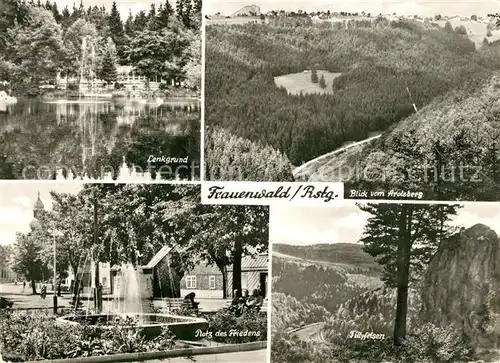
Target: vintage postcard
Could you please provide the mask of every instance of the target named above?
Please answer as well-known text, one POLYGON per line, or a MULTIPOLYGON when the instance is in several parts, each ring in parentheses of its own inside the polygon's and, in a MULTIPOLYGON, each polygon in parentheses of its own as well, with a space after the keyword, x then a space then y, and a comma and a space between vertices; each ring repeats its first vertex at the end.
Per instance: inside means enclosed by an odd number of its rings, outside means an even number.
POLYGON ((33 183, 5 182, 0 185, 0 362, 56 361, 61 362, 118 362, 129 361, 176 362, 246 362, 265 363, 267 359, 269 284, 268 232, 269 206, 231 206, 201 205, 200 200, 200 186, 196 184, 131 184, 33 183))
POLYGON ((73 1, 61 0, 38 1, 2 0, 0 6, 0 179, 96 180, 145 181, 172 180, 200 180, 201 60, 202 31, 201 26, 202 0, 179 0, 177 5, 158 0, 130 1, 92 0, 73 1))
POLYGON ((500 358, 499 302, 500 272, 497 261, 500 251, 499 227, 500 205, 496 203, 434 204, 345 203, 332 208, 273 206, 270 215, 270 237, 272 244, 272 272, 271 363, 367 362, 498 362, 500 358))
POLYGON ((391 200, 459 200, 500 201, 498 111, 500 52, 499 7, 497 1, 315 1, 262 1, 251 3, 240 1, 209 1, 206 6, 205 129, 205 180, 345 182, 345 198, 391 200))

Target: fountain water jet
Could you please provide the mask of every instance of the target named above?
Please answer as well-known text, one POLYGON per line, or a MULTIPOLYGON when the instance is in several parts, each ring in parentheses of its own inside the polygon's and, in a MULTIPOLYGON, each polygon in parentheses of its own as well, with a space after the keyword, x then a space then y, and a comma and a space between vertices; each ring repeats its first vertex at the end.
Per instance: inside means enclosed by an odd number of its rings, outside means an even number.
POLYGON ((142 300, 139 285, 139 280, 138 271, 134 268, 132 264, 127 264, 121 268, 121 282, 118 295, 115 299, 119 299, 119 301, 124 301, 120 304, 118 304, 117 309, 114 313, 124 316, 142 314, 143 310, 141 300, 142 300))

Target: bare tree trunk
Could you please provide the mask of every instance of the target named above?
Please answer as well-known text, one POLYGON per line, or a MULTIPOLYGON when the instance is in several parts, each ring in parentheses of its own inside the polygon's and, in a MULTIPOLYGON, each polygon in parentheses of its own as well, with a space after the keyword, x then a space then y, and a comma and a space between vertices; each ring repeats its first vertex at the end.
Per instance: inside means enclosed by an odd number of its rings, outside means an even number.
MULTIPOLYGON (((95 191, 94 189, 93 202, 94 211, 93 232, 93 240, 94 246, 98 246, 98 240, 97 236, 98 230, 98 215, 97 196, 95 191)), ((94 283, 96 288, 98 287, 100 282, 99 269, 99 258, 96 258, 95 265, 95 279, 94 283)))
POLYGON ((396 314, 394 328, 394 335, 393 337, 395 345, 400 345, 406 336, 406 326, 408 303, 409 267, 411 243, 409 229, 409 217, 407 208, 404 206, 401 213, 399 223, 399 232, 397 258, 397 299, 396 314))
POLYGON ((223 295, 223 299, 226 299, 227 297, 227 279, 226 266, 222 264, 217 264, 218 267, 221 272, 222 276, 222 283, 223 295))
POLYGON ((77 296, 79 293, 79 286, 78 269, 78 265, 74 266, 72 265, 73 272, 74 276, 74 281, 72 295, 72 299, 75 303, 77 300, 77 296))
POLYGON ((223 299, 226 299, 227 297, 227 279, 226 266, 222 263, 216 263, 217 266, 221 272, 222 276, 222 283, 223 295, 223 299))
POLYGON ((241 267, 243 250, 241 238, 239 236, 235 241, 235 247, 233 265, 233 284, 232 289, 241 291, 242 288, 241 283, 241 272, 242 274, 241 267))
MULTIPOLYGON (((100 260, 99 256, 95 256, 95 277, 94 286, 95 284, 94 293, 94 306, 99 313, 102 309, 102 289, 100 286, 100 270, 99 268, 100 260)), ((94 190, 93 194, 94 214, 94 221, 93 240, 94 246, 98 246, 98 207, 96 191, 94 190)))
POLYGON ((33 294, 37 294, 36 287, 36 285, 34 279, 31 279, 31 283, 32 291, 33 294))
POLYGON ((227 299, 227 273, 225 268, 224 266, 222 274, 223 284, 223 299, 227 299))

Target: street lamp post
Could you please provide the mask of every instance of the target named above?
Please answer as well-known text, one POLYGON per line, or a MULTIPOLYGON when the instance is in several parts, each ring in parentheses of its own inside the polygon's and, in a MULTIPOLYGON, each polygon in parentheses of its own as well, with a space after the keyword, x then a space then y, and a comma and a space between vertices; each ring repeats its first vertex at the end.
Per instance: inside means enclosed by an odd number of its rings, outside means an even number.
POLYGON ((56 273, 56 236, 54 231, 53 236, 53 286, 53 310, 54 314, 57 314, 57 295, 56 278, 57 274, 56 273))

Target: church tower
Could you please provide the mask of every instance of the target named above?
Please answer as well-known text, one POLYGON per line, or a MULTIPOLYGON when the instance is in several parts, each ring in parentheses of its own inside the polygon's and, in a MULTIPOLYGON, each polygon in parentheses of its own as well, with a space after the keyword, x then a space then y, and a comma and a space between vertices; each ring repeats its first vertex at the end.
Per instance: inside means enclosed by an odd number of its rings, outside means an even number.
POLYGON ((40 198, 40 192, 38 192, 38 196, 37 200, 34 205, 33 214, 34 218, 30 224, 31 229, 33 230, 41 228, 41 225, 39 220, 45 211, 43 203, 40 198))

